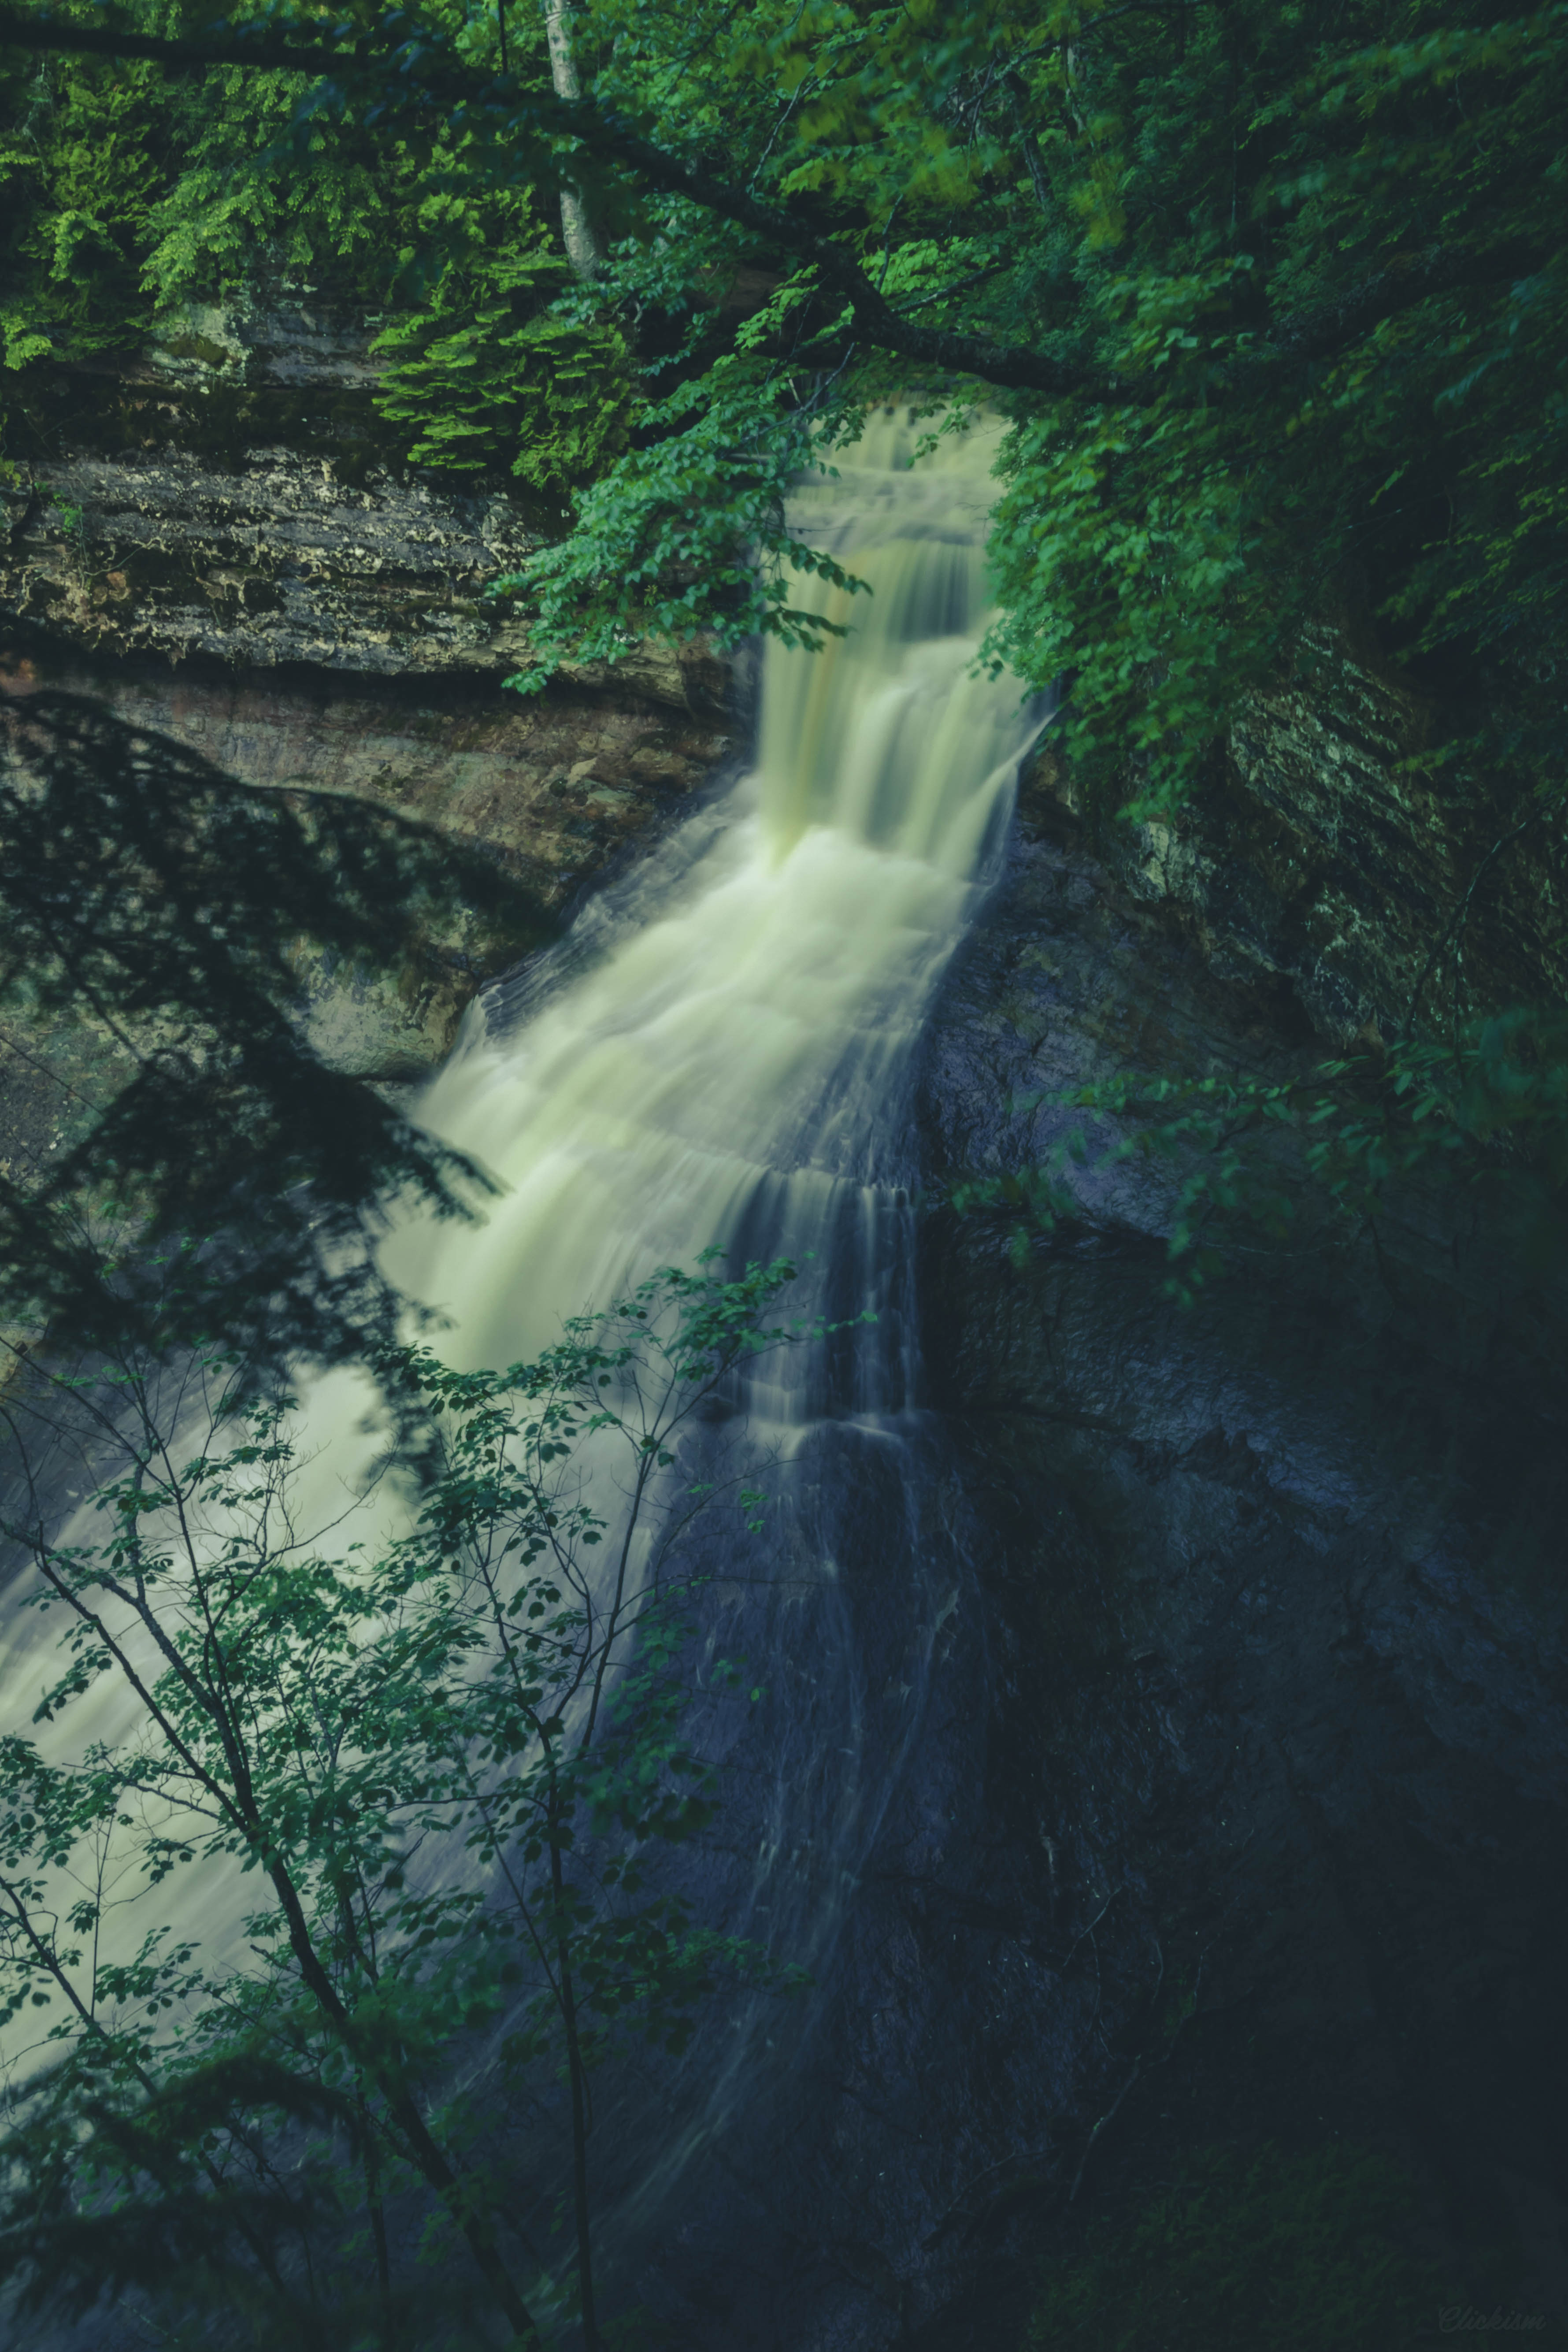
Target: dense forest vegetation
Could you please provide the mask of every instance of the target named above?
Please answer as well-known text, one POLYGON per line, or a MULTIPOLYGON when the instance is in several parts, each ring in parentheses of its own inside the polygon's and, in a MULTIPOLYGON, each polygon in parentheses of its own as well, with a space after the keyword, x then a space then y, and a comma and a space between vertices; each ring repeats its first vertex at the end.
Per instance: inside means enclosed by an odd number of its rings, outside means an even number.
MULTIPOLYGON (((419 0, 406 8, 67 0, 0 12, 0 488, 25 501, 64 370, 91 378, 149 342, 202 356, 206 315, 323 289, 376 322, 375 433, 396 465, 514 499, 534 551, 487 593, 529 631, 519 694, 655 637, 824 643, 799 580, 856 581, 786 521, 785 493, 897 395, 945 434, 982 408, 1008 421, 988 553, 997 607, 983 658, 1063 698, 1056 738, 1094 826, 1169 823, 1207 789, 1236 713, 1284 675, 1310 682, 1332 630, 1355 629, 1438 710, 1405 781, 1476 811, 1485 844, 1468 889, 1436 929, 1400 1030, 1307 1072, 1086 1090, 1084 1109, 1138 1108, 1142 1148, 1197 1154, 1168 1245, 1179 1297, 1224 1265, 1224 1225, 1278 1234, 1294 1212, 1245 1140, 1289 1128, 1325 1196, 1353 1213, 1415 1170, 1506 1204, 1532 1265, 1561 1264, 1568 1166, 1568 1011, 1468 996, 1462 951, 1475 887, 1510 845, 1563 823, 1568 547, 1566 7, 1496 20, 1465 0, 589 0, 574 12, 419 0)), ((604 1433, 626 1448, 636 1496, 740 1360, 800 1335, 771 1318, 788 1265, 671 1275, 529 1366, 460 1381, 409 1340, 374 1255, 393 1191, 458 1216, 483 1202, 483 1176, 300 1040, 280 921, 343 956, 410 957, 451 903, 517 950, 542 935, 538 910, 491 866, 383 811, 247 799, 214 771, 47 698, 7 713, 0 1004, 92 1011, 123 1044, 123 1087, 40 1192, 0 1171, 0 1300, 18 1374, 5 1411, 31 1442, 69 1406, 115 1423, 112 1543, 67 1549, 16 1523, 73 1636, 39 1722, 118 1676, 143 1707, 135 1738, 67 1773, 19 1736, 0 1744, 0 1951, 7 2017, 53 2002, 54 2068, 6 2144, 0 2270, 38 2308, 152 2294, 179 2273, 178 2329, 243 2324, 257 2343, 406 2347, 479 2340, 498 2312, 520 2343, 598 2346, 584 2108, 590 2071, 629 2042, 677 2053, 718 1980, 788 1992, 792 1971, 712 1933, 640 1876, 639 1851, 690 1837, 719 1801, 682 1715, 691 1593, 677 1570, 656 1611, 602 1618, 581 1558, 605 1524, 573 1501, 576 1449, 604 1433), (282 1402, 299 1357, 373 1362, 423 1481, 418 1528, 365 1574, 298 1569, 269 1530, 295 1467, 282 1402), (88 2011, 61 1953, 94 1932, 93 1903, 57 1916, 50 1874, 122 1832, 156 1880, 203 1853, 256 1874, 255 1969, 215 1978, 174 1939, 110 1967, 88 2011), (479 2043, 536 1961, 548 1985, 501 2056, 567 2084, 557 2241, 503 2256, 506 2145, 477 2104, 424 2097, 459 2034, 479 2043), (519 1872, 510 1910, 409 1890, 402 1857, 437 1836, 519 1872), (466 2241, 476 2294, 394 2282, 385 2214, 426 2210, 435 2263, 466 2241), (143 1558, 141 1522, 159 1510, 248 1531, 143 1558), (573 1748, 562 1722, 635 1653, 616 1705, 573 1748), (655 1402, 642 1420, 597 1397, 635 1362, 655 1402), (171 1449, 198 1389, 209 1438, 189 1465, 171 1449), (135 1616, 165 1675, 105 1617, 106 1599, 135 1616)), ((1125 2245, 1102 2244, 1040 2305, 1036 2342, 1183 2343, 1160 2210, 1125 2245), (1088 2333, 1115 2264, 1154 2267, 1143 2334, 1088 2333)), ((1269 2286, 1231 2259, 1228 2218, 1213 2233, 1239 2340, 1382 2345, 1395 2288, 1308 2247, 1336 2333, 1267 2339, 1269 2286)), ((1398 2190, 1347 2162, 1187 2185, 1262 2226, 1292 2196, 1342 2218, 1398 2190)), ((1066 1213, 1047 1169, 953 1192, 1038 1234, 1066 1213)))

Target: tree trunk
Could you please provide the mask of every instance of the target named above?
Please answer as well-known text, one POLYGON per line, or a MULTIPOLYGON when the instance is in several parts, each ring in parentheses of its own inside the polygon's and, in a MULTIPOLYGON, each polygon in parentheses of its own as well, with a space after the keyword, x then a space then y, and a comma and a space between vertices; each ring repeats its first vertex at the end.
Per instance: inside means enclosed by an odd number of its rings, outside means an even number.
MULTIPOLYGON (((590 279, 597 273, 605 258, 604 249, 579 194, 563 188, 560 199, 563 239, 573 273, 581 280, 590 279)), ((574 101, 582 94, 572 43, 570 10, 566 0, 546 0, 545 16, 552 85, 557 97, 574 101)))
POLYGON ((601 2352, 595 2300, 586 2152, 587 2123, 582 2049, 571 1963, 570 1943, 565 1927, 563 1873, 559 1822, 552 1805, 550 1825, 550 1853, 557 1946, 559 2001, 565 2034, 571 2094, 574 2217, 578 2249, 579 2285, 585 2352, 601 2352))

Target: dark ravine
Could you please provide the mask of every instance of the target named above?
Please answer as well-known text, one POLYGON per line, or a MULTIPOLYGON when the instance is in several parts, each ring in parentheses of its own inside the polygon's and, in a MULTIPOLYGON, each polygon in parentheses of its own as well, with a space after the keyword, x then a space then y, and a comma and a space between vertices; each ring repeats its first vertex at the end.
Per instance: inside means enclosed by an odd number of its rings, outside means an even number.
MULTIPOLYGON (((1240 1267, 1184 1309, 1162 1294, 1172 1180, 1135 1159, 1081 1177, 1080 1215, 1017 1262, 1002 1220, 932 1215, 922 1240, 927 1518, 912 1526, 854 1431, 826 1433, 816 1461, 871 1717, 899 1676, 910 1561, 952 1584, 921 1736, 881 1823, 801 2071, 752 2114, 642 2283, 692 2352, 991 2352, 1017 2341, 1037 2261, 1074 2245, 1086 2218, 1129 2210, 1194 2144, 1354 2140, 1413 2168, 1430 2247, 1461 2284, 1507 2275, 1515 2308, 1568 2318, 1568 2048, 1559 1985, 1568 1765, 1563 1570, 1568 1485, 1562 1307, 1436 1195, 1403 1199, 1373 1230, 1321 1234, 1240 1267)), ((363 438, 363 360, 308 319, 150 360, 46 465, 13 514, 4 571, 11 681, 68 683, 256 783, 368 793, 492 845, 559 906, 647 835, 725 752, 724 678, 708 656, 577 680, 529 706, 500 689, 520 651, 482 615, 476 592, 516 545, 510 510, 398 478, 363 438), (110 448, 100 420, 141 404, 177 422, 110 448), (279 404, 302 392, 322 447, 279 404), (175 430, 200 398, 213 434, 175 430)), ((949 982, 923 1058, 918 1114, 928 1176, 1037 1164, 1068 1116, 1007 1106, 1123 1069, 1299 1071, 1347 1041, 1395 1035, 1429 958, 1513 809, 1447 803, 1390 772, 1422 740, 1423 706, 1334 637, 1312 671, 1251 711, 1194 814, 1132 839, 1097 821, 1048 757, 1026 792, 1006 876, 949 982)), ((1465 928, 1466 1009, 1563 992, 1563 854, 1543 827, 1492 862, 1465 928)), ((318 1013, 344 1052, 380 1054, 393 1081, 438 1060, 474 973, 413 1004, 384 975, 321 980, 318 1013)), ((0 1157, 45 1159, 92 1040, 32 1040, 55 1076, 0 1053, 0 1157)))
MULTIPOLYGON (((1005 1849, 991 1868, 1042 1956, 1074 1951, 1068 1986, 1103 1981, 1102 2037, 1079 2030, 1072 2095, 1021 2165, 1037 2167, 1037 2202, 991 2204, 990 2226, 1021 2255, 1073 2239, 1063 2199, 1105 2114, 1079 2197, 1111 2208, 1166 2177, 1180 2148, 1210 2140, 1358 2141, 1415 2168, 1435 2256, 1479 2299, 1489 2257, 1514 2278, 1513 2307, 1568 2317, 1565 2049, 1556 1993, 1568 1766, 1563 1583, 1568 1395, 1541 1277, 1487 1252, 1463 1209, 1438 1197, 1406 1199, 1370 1231, 1246 1262, 1185 1310, 1161 1297, 1163 1202, 1142 1162, 1085 1190, 1082 1219, 1015 1266, 1005 1231, 938 1223, 928 1237, 927 1353, 935 1400, 952 1418, 979 1528, 975 1568, 994 1653, 988 1770, 1005 1849), (1173 2042, 1173 1982, 1197 2004, 1173 2042)), ((937 1167, 1042 1158, 1055 1113, 1008 1125, 1002 1104, 1134 1062, 1174 1071, 1291 1064, 1323 1050, 1275 977, 1219 982, 1184 921, 1149 909, 1089 860, 1047 805, 951 993, 932 1040, 925 1105, 937 1167)), ((1353 933, 1343 968, 1318 961, 1319 984, 1381 1011, 1353 933)), ((1364 887, 1356 933, 1386 936, 1376 888, 1364 887)), ((1008 1961, 1001 1932, 975 1971, 1008 1961)), ((985 2343, 984 2326, 940 2341, 985 2343)))
MULTIPOLYGON (((1401 1202, 1379 1228, 1246 1262, 1186 1308, 1163 1297, 1171 1176, 1137 1159, 1083 1180, 1080 1218, 1016 1262, 1014 1228, 998 1218, 928 1220, 920 1272, 930 1410, 900 1479, 879 1447, 844 1430, 806 1470, 819 1543, 845 1563, 860 1701, 894 1739, 910 1593, 952 1583, 920 1735, 862 1874, 817 2031, 790 2086, 740 2126, 718 2186, 646 2275, 649 2300, 704 2352, 985 2352, 1019 2342, 1041 2262, 1070 2254, 1092 2222, 1134 2213, 1194 2148, 1369 2148, 1415 2184, 1417 2250, 1465 2299, 1568 2326, 1568 2059, 1558 1990, 1568 1779, 1563 1528, 1568 1523, 1568 1389, 1537 1280, 1475 1242, 1441 1196, 1401 1202)), ((950 982, 927 1045, 919 1108, 930 1174, 1038 1163, 1069 1113, 1009 1117, 1007 1104, 1126 1067, 1298 1069, 1326 1045, 1277 976, 1221 978, 1186 909, 1155 906, 1093 854, 1045 761, 1025 798, 1006 877, 950 982)))

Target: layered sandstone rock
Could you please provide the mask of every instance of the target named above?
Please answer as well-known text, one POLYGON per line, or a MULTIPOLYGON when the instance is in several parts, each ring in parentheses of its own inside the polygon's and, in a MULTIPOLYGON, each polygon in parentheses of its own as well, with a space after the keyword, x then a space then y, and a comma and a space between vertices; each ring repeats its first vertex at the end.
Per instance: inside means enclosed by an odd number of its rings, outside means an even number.
MULTIPOLYGON (((86 695, 133 726, 170 738, 248 785, 349 795, 389 805, 494 853, 546 910, 560 912, 608 864, 635 851, 731 750, 728 667, 704 647, 638 646, 616 668, 580 669, 531 699, 503 686, 530 658, 521 628, 482 593, 539 542, 521 509, 499 489, 469 490, 402 467, 373 408, 374 322, 303 302, 292 308, 193 311, 181 331, 122 367, 60 371, 19 421, 20 480, 6 485, 0 538, 0 686, 24 694, 47 686, 86 695)), ((463 1003, 492 968, 468 938, 454 938, 419 975, 331 972, 304 960, 314 1034, 335 1060, 403 1084, 430 1070, 447 1049, 463 1003)), ((11 1021, 0 1040, 0 1157, 21 1168, 43 1165, 111 1078, 111 1040, 11 1021)))

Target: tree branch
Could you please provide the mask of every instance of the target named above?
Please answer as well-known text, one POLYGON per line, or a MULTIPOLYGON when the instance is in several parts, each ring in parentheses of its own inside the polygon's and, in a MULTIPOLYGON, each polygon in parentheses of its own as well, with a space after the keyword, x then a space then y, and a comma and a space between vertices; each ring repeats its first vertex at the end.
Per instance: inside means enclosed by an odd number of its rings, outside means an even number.
POLYGON ((224 40, 171 39, 67 21, 44 13, 26 17, 10 9, 0 9, 0 44, 37 52, 66 52, 163 64, 171 68, 243 65, 264 69, 321 73, 333 67, 364 62, 365 49, 350 50, 329 43, 300 44, 264 32, 239 31, 224 40))
MULTIPOLYGON (((1121 405, 1149 402, 1164 387, 1157 379, 1125 376, 978 335, 913 324, 891 308, 850 250, 823 226, 821 218, 785 202, 765 202, 702 163, 670 153, 588 99, 520 92, 509 76, 489 79, 452 67, 432 47, 409 38, 393 45, 311 43, 240 28, 223 39, 168 39, 65 21, 44 13, 29 16, 0 5, 0 46, 149 61, 174 69, 218 66, 361 78, 375 73, 382 100, 416 97, 505 110, 510 127, 529 130, 542 142, 574 141, 601 161, 620 165, 664 194, 680 196, 816 266, 821 286, 848 304, 857 340, 944 373, 969 375, 1001 388, 1092 399, 1121 405)), ((1518 239, 1485 250, 1436 247, 1421 257, 1400 257, 1356 288, 1284 320, 1251 355, 1255 362, 1300 364, 1328 358, 1361 341, 1374 326, 1435 295, 1527 275, 1552 258, 1552 250, 1518 239)))
POLYGON ((529 114, 540 136, 572 137, 598 157, 628 167, 653 187, 681 196, 815 263, 824 287, 848 300, 858 339, 945 372, 975 375, 1000 387, 1126 399, 1138 394, 1116 380, 1026 349, 942 329, 910 326, 891 310, 851 253, 794 206, 762 202, 700 163, 684 162, 610 117, 592 100, 531 96, 523 102, 502 83, 426 65, 431 52, 410 41, 394 49, 303 44, 266 34, 203 40, 166 39, 71 23, 42 15, 30 18, 0 7, 0 45, 155 62, 174 68, 231 65, 268 71, 359 75, 373 68, 396 68, 407 89, 463 103, 503 101, 517 123, 529 114))
POLYGON ((1435 247, 1423 256, 1396 257, 1387 268, 1344 294, 1329 299, 1279 324, 1260 355, 1297 363, 1330 358, 1360 341, 1376 326, 1430 298, 1466 288, 1515 279, 1541 269, 1554 257, 1552 248, 1518 238, 1485 249, 1435 247))

